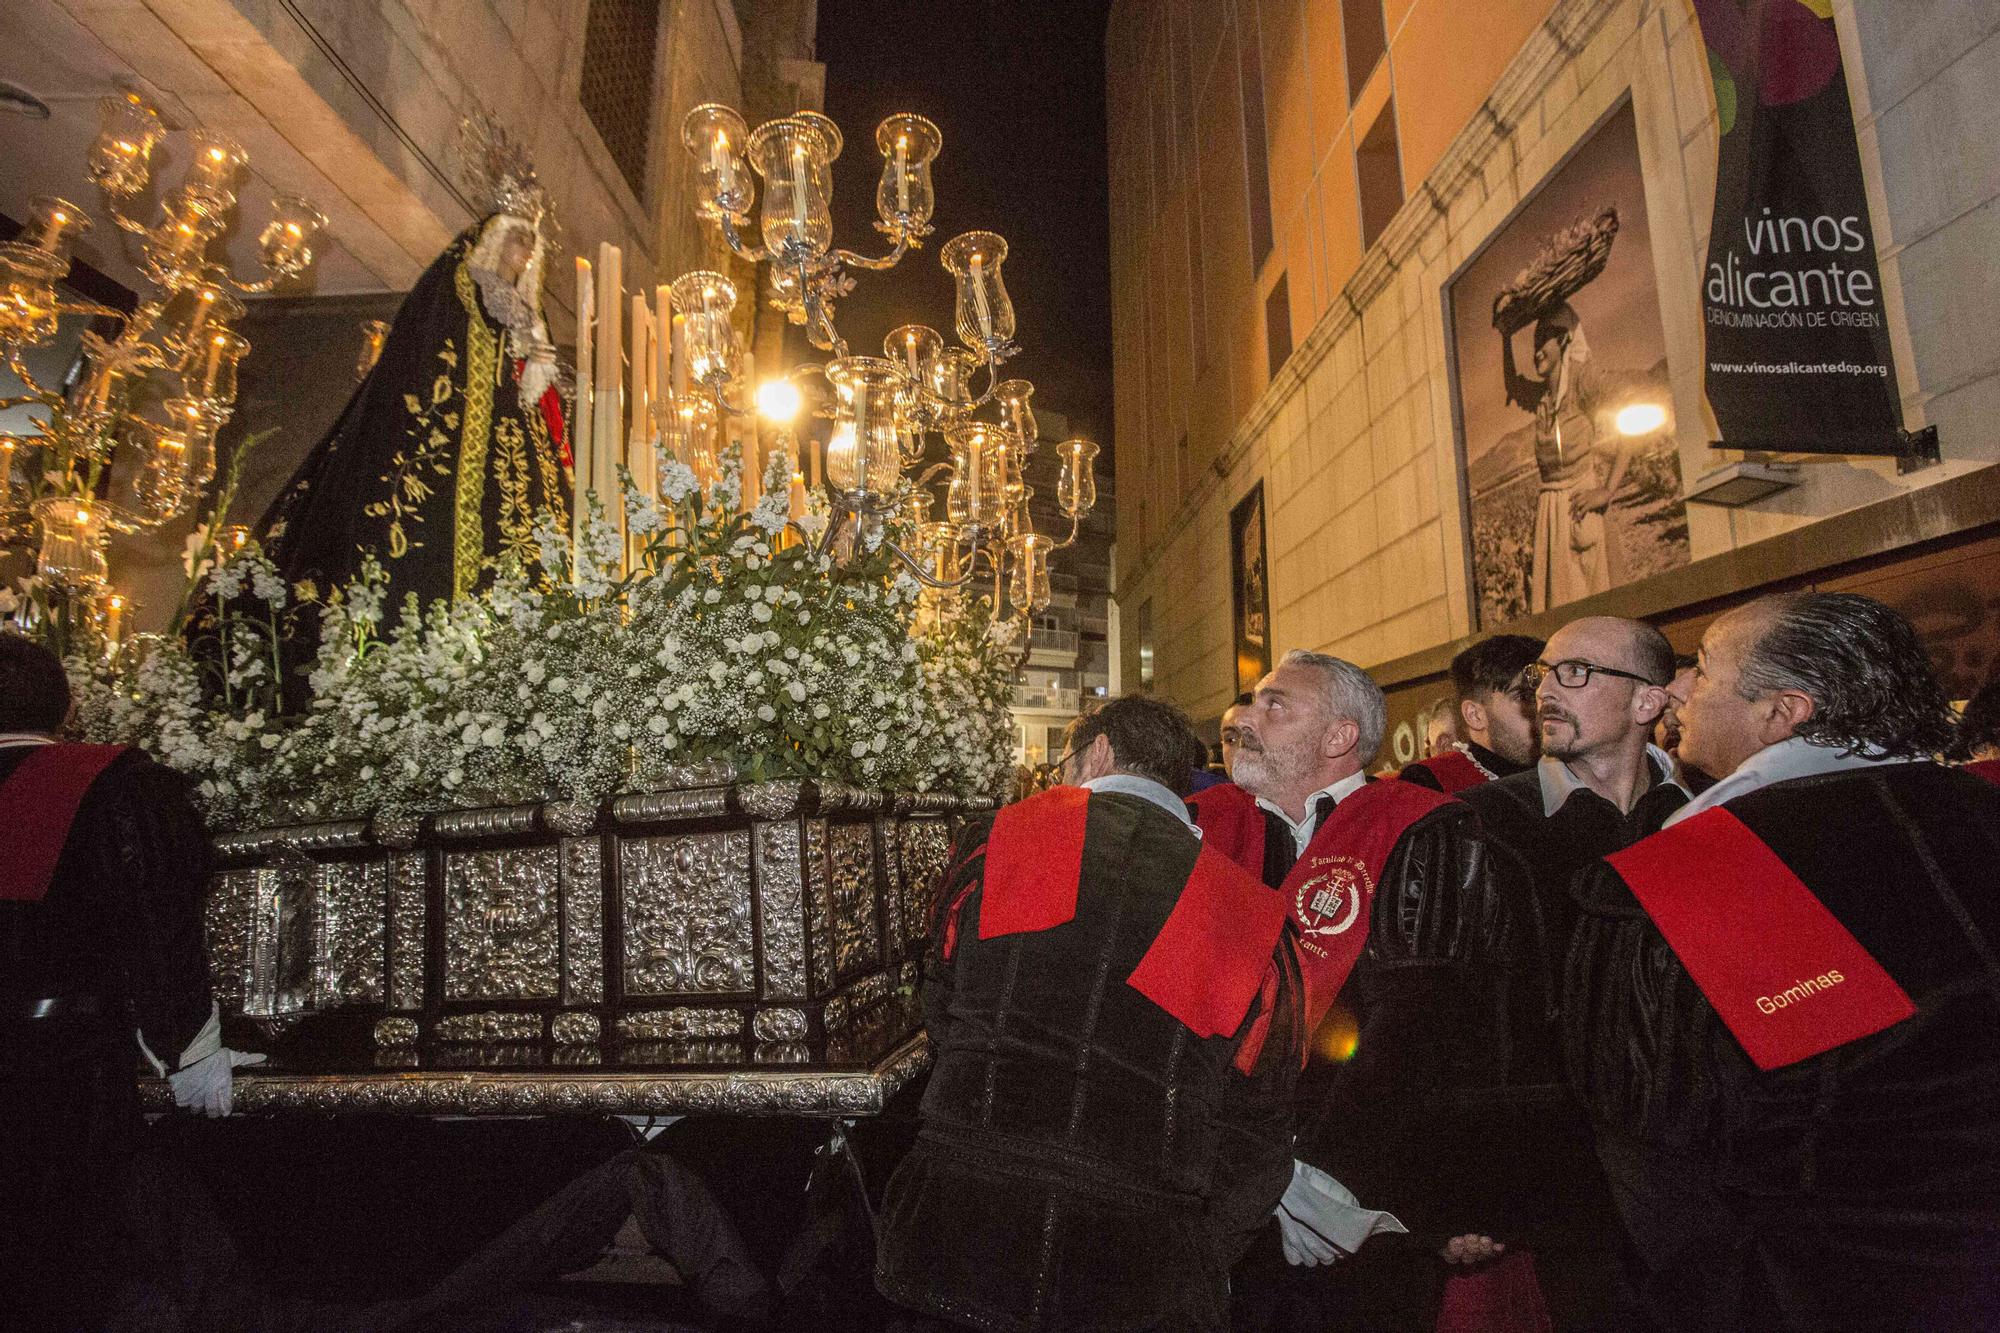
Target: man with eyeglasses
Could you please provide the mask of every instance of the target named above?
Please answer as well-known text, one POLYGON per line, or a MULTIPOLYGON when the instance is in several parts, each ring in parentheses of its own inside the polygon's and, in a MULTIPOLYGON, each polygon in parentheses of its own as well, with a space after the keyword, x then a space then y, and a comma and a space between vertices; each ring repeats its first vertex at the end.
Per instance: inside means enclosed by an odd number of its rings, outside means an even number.
POLYGON ((1523 680, 1523 672, 1542 655, 1543 640, 1521 635, 1494 635, 1457 654, 1450 664, 1459 734, 1465 739, 1454 741, 1446 752, 1408 765, 1397 775, 1400 779, 1451 794, 1526 770, 1534 764, 1537 749, 1534 692, 1523 680))
POLYGON ((886 1190, 876 1284, 891 1301, 934 1318, 981 1328, 1227 1328, 1229 1269, 1294 1185, 1290 1097, 1304 1051, 1297 1021, 1298 966, 1276 895, 1203 841, 1182 803, 1199 743, 1184 714, 1164 701, 1128 695, 1077 720, 1060 761, 1062 783, 962 830, 943 880, 926 969, 925 1004, 934 1065, 922 1105, 921 1135, 886 1190))
POLYGON ((1993 868, 2000 859, 2000 790, 1932 759, 1951 740, 1952 712, 1922 642, 1906 619, 1878 601, 1845 592, 1764 597, 1717 620, 1707 630, 1692 680, 1676 687, 1682 754, 1719 781, 1672 816, 1662 831, 1592 867, 1573 888, 1581 913, 1566 968, 1563 1050, 1641 1264, 1644 1326, 1679 1328, 1989 1330, 2000 1307, 2000 911, 1993 868))
POLYGON ((1355 664, 1320 653, 1292 651, 1263 680, 1237 718, 1236 786, 1211 789, 1196 801, 1197 817, 1217 845, 1278 890, 1297 936, 1304 983, 1305 1030, 1314 1032, 1339 1000, 1359 1029, 1353 1053, 1315 1062, 1301 1079, 1298 1153, 1373 1207, 1389 1209, 1411 1229, 1411 1236, 1378 1239, 1328 1270, 1285 1277, 1267 1249, 1239 1271, 1238 1328, 1272 1328, 1286 1306, 1292 1319, 1338 1317, 1351 1327, 1381 1330, 1433 1328, 1446 1260, 1472 1262, 1498 1254, 1476 1211, 1461 1207, 1461 1175, 1478 1136, 1452 1101, 1453 1089, 1492 1081, 1503 1053, 1507 920, 1492 888, 1485 839, 1468 807, 1419 785, 1367 778, 1387 721, 1381 689, 1355 664))
POLYGON ((1535 699, 1541 756, 1532 768, 1460 793, 1477 813, 1495 846, 1495 876, 1516 927, 1509 990, 1509 1052, 1505 1076, 1483 1095, 1495 1127, 1491 1167, 1475 1183, 1501 1233, 1530 1250, 1554 1323, 1564 1329, 1615 1329, 1618 1223, 1586 1123, 1563 1086, 1556 1021, 1563 962, 1576 913, 1569 896, 1569 884, 1584 867, 1659 828, 1689 797, 1672 781, 1673 762, 1649 742, 1673 674, 1674 652, 1660 632, 1643 622, 1609 616, 1576 620, 1556 632, 1522 674, 1535 699))

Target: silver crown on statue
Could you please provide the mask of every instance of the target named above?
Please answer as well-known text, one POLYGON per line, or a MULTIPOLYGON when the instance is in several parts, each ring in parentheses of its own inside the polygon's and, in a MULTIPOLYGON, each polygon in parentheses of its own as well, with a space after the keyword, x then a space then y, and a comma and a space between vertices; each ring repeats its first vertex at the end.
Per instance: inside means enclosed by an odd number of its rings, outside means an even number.
POLYGON ((498 213, 517 218, 536 228, 548 250, 560 249, 561 229, 546 192, 527 153, 505 128, 482 111, 461 120, 459 132, 460 180, 483 213, 498 213))

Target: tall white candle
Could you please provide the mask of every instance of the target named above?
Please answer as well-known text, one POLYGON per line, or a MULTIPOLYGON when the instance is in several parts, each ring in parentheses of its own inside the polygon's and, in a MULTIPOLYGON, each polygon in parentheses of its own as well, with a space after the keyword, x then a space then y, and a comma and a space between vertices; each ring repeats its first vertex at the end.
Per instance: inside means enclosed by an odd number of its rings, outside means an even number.
POLYGON ((718 132, 712 148, 712 160, 719 195, 733 195, 735 191, 732 156, 726 132, 718 132))
POLYGON ((587 506, 585 498, 591 485, 594 438, 593 408, 594 394, 593 328, 595 316, 595 294, 590 260, 579 256, 576 260, 576 351, 575 410, 572 417, 569 443, 572 456, 572 539, 574 544, 581 545, 587 506))
POLYGON ((689 383, 688 354, 686 339, 686 315, 676 312, 671 318, 670 326, 671 358, 674 392, 677 398, 686 396, 689 383))
POLYGON ((655 417, 659 418, 668 405, 664 400, 672 389, 671 353, 679 351, 672 344, 671 331, 673 327, 669 289, 665 284, 656 287, 652 335, 655 352, 655 370, 653 379, 652 398, 655 417))
POLYGON ((605 242, 599 247, 598 278, 597 386, 600 396, 594 407, 596 430, 596 449, 591 483, 611 519, 622 528, 623 510, 616 472, 624 460, 624 417, 622 397, 623 367, 622 250, 605 242))
POLYGON ((909 183, 907 159, 907 135, 899 135, 896 148, 895 166, 897 181, 898 211, 906 214, 909 210, 909 183))
POLYGON ((792 157, 794 218, 798 241, 803 244, 806 240, 808 224, 808 203, 807 186, 808 171, 805 147, 801 144, 794 146, 792 157))
POLYGON ((990 338, 992 334, 992 319, 983 279, 983 257, 975 252, 970 259, 970 283, 975 304, 977 321, 982 335, 990 338))
POLYGON ((648 432, 651 399, 649 381, 652 365, 649 332, 650 315, 644 295, 635 295, 631 299, 631 348, 629 360, 629 391, 630 415, 626 464, 641 492, 651 494, 646 479, 649 470, 645 465, 650 455, 648 432))

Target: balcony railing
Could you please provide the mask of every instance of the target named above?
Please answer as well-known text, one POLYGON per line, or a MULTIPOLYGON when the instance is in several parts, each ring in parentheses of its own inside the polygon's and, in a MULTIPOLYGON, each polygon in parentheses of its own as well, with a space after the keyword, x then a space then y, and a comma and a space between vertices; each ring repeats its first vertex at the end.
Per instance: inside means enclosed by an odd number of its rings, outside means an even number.
POLYGON ((1078 651, 1079 637, 1076 631, 1037 627, 1032 630, 1030 642, 1031 650, 1074 655, 1078 651))
POLYGON ((1080 692, 1076 689, 1051 686, 1017 685, 1013 691, 1015 707, 1054 710, 1072 713, 1080 707, 1080 692))

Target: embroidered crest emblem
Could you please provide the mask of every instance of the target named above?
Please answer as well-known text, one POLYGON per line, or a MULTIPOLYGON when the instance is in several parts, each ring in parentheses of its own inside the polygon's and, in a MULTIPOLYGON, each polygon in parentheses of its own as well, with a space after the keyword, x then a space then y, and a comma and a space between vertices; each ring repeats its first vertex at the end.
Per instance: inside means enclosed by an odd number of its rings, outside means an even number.
POLYGON ((1309 873, 1296 891, 1293 912, 1302 935, 1308 937, 1338 935, 1350 929, 1358 918, 1363 901, 1373 888, 1368 869, 1360 859, 1345 855, 1315 856, 1309 873))

